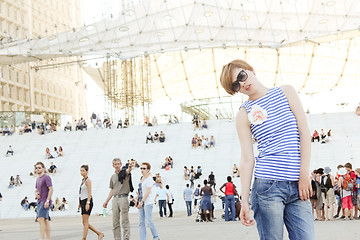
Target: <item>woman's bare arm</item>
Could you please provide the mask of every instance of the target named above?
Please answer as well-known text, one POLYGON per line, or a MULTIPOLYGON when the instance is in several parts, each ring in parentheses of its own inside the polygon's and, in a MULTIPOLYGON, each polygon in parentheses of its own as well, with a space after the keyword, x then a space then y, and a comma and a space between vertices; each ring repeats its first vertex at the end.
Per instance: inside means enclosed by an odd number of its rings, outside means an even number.
POLYGON ((295 90, 292 86, 288 85, 281 86, 281 88, 287 99, 291 110, 293 113, 296 119, 298 127, 300 139, 300 145, 301 161, 299 183, 299 193, 300 199, 304 201, 309 199, 312 194, 312 190, 310 181, 309 177, 309 173, 311 150, 311 141, 310 137, 311 135, 309 129, 304 111, 300 100, 295 90))
POLYGON ((249 202, 248 202, 252 177, 253 173, 254 163, 254 156, 253 149, 252 136, 250 128, 250 123, 248 119, 248 115, 246 109, 242 108, 238 111, 236 118, 236 127, 238 136, 240 143, 241 148, 240 171, 242 205, 241 214, 240 214, 242 224, 246 226, 250 226, 255 223, 253 219, 250 219, 250 213, 249 202))

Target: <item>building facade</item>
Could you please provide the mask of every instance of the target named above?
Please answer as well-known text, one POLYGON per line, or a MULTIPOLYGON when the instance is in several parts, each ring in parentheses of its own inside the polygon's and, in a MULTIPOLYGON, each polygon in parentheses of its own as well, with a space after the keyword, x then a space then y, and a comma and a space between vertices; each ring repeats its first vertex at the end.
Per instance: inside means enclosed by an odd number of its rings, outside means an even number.
MULTIPOLYGON (((19 64, 7 65, 0 65, 0 111, 5 112, 33 112, 45 114, 52 113, 72 116, 73 119, 78 119, 82 117, 87 118, 87 112, 85 92, 86 86, 83 79, 84 73, 79 64, 76 63, 76 57, 60 58, 19 64)), ((58 33, 75 29, 81 25, 80 0, 0 0, 0 44, 24 39, 41 38, 55 38, 56 33, 58 33)))

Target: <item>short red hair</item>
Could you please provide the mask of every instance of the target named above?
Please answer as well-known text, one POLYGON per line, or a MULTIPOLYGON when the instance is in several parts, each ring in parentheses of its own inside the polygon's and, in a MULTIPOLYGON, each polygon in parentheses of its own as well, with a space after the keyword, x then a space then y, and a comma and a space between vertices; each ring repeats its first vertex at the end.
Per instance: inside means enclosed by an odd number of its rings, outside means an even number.
POLYGON ((146 162, 142 162, 144 163, 141 163, 141 165, 146 165, 148 170, 151 170, 151 166, 150 163, 146 162))
POLYGON ((235 68, 241 68, 241 69, 253 71, 253 67, 245 61, 244 60, 236 59, 227 64, 223 66, 222 72, 220 78, 220 82, 225 91, 231 95, 234 95, 236 92, 233 91, 232 86, 233 81, 232 80, 232 73, 235 68))

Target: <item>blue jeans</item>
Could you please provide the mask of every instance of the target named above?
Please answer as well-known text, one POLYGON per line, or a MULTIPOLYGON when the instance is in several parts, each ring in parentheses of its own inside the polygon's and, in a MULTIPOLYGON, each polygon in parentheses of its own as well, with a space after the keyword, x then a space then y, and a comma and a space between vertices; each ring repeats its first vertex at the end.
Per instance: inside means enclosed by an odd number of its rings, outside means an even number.
POLYGON ((25 210, 29 210, 29 204, 27 203, 23 203, 25 204, 22 204, 23 209, 25 210))
POLYGON ((152 212, 153 206, 151 203, 150 205, 146 205, 139 209, 139 228, 140 240, 146 240, 146 231, 145 220, 146 222, 146 223, 150 229, 153 237, 153 239, 158 239, 159 237, 157 230, 154 223, 153 224, 152 216, 152 212))
POLYGON ((166 200, 160 200, 158 201, 159 205, 159 211, 160 217, 163 217, 163 208, 164 210, 164 214, 166 217, 166 200))
POLYGON ((192 201, 185 201, 187 210, 187 215, 190 216, 192 215, 191 209, 192 201))
POLYGON ((226 195, 225 200, 225 221, 230 221, 228 220, 236 221, 236 214, 235 203, 235 199, 234 195, 226 195), (231 208, 231 219, 229 219, 229 208, 231 208))
POLYGON ((309 201, 301 201, 299 197, 298 181, 281 181, 255 178, 252 189, 251 200, 251 205, 257 225, 258 232, 261 240, 283 239, 283 225, 285 225, 289 234, 289 239, 306 240, 314 240, 314 231, 313 218, 311 210, 311 205, 309 201))

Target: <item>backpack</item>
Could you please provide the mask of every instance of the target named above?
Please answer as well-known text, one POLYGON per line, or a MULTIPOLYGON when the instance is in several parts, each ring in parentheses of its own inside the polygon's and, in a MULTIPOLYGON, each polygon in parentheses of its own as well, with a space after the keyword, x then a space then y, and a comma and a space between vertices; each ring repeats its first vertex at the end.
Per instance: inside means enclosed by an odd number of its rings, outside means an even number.
POLYGON ((343 174, 343 185, 342 185, 344 190, 351 191, 352 191, 353 187, 353 184, 351 178, 349 174, 345 174, 344 176, 343 174))
POLYGON ((194 196, 199 196, 200 194, 200 189, 198 188, 196 188, 194 192, 194 196))
POLYGON ((324 175, 321 177, 320 186, 321 192, 327 193, 328 190, 333 187, 331 181, 331 177, 330 179, 329 175, 324 175))

